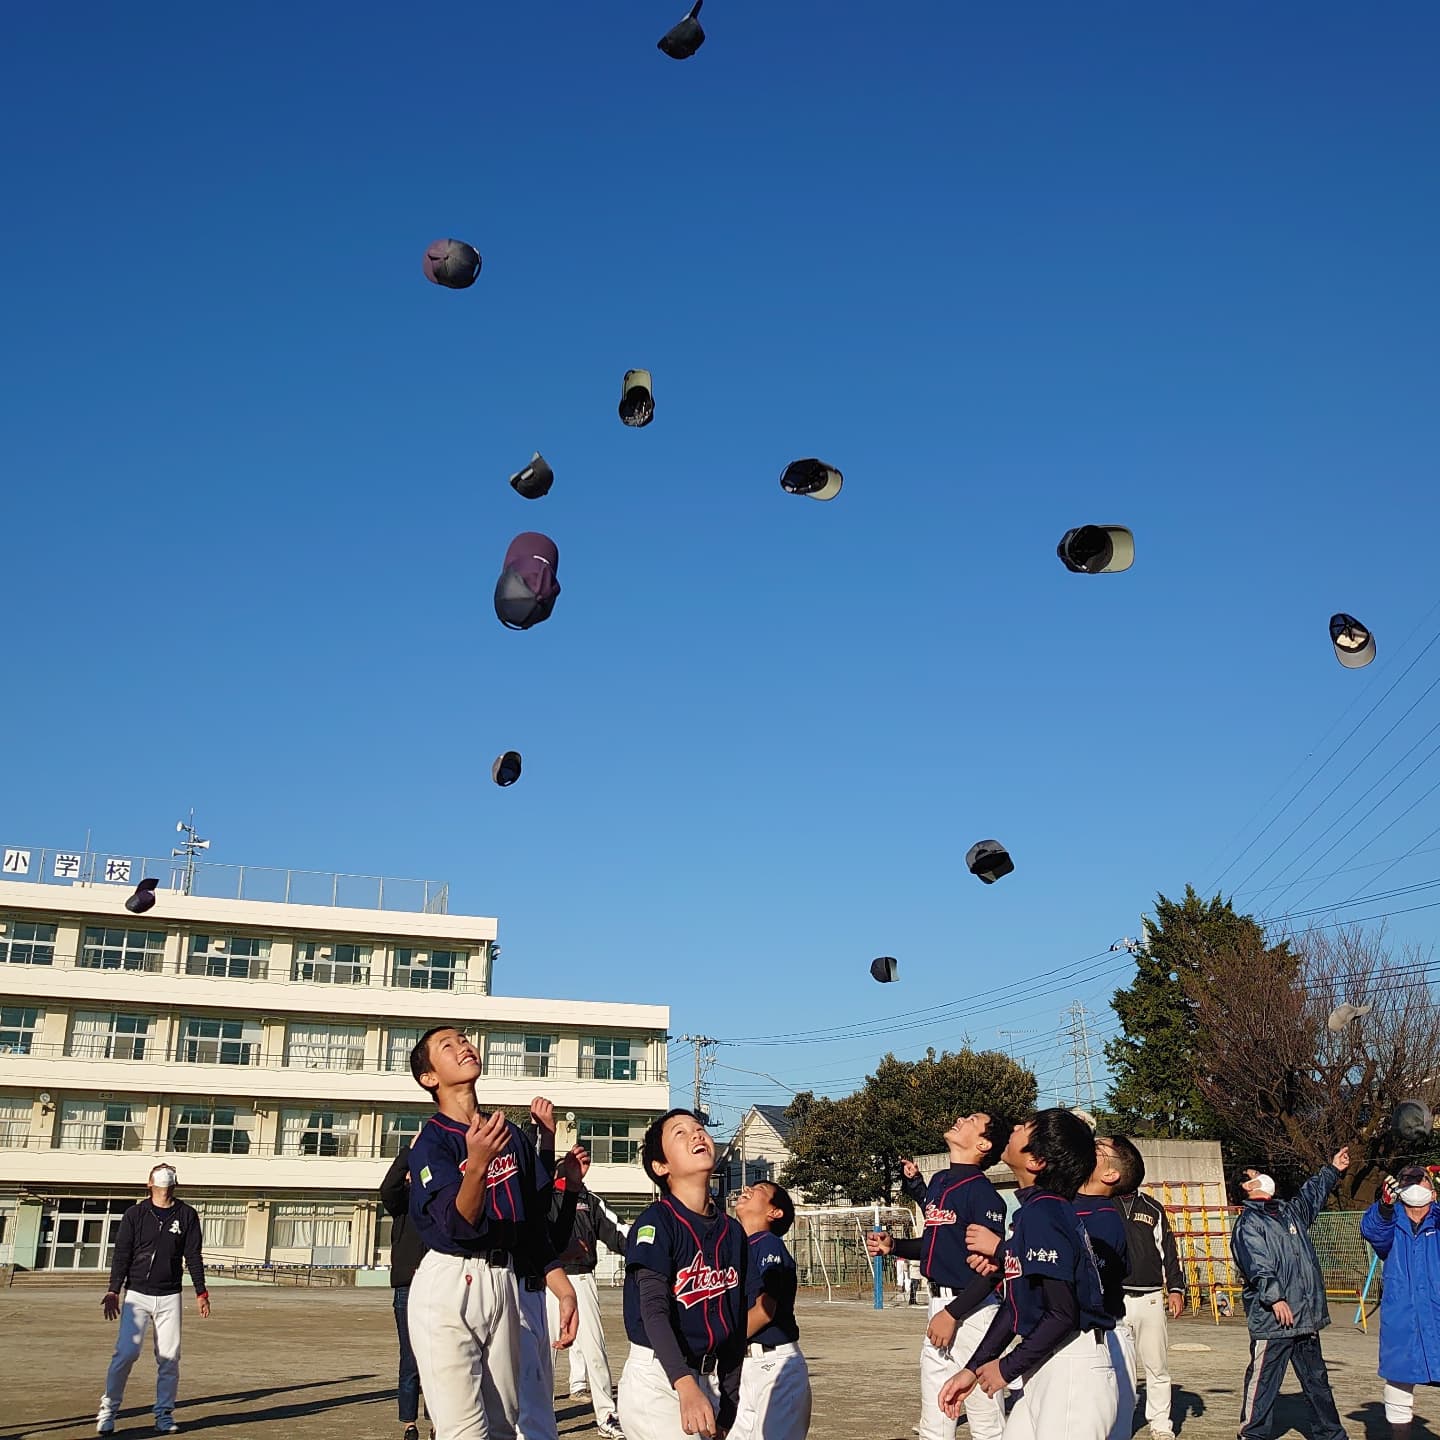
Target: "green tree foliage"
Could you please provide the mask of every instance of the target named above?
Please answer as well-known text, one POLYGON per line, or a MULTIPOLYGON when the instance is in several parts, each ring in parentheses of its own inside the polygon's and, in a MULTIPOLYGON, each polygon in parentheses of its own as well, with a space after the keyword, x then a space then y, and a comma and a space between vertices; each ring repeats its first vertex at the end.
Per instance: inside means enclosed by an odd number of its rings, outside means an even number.
POLYGON ((1188 884, 1182 901, 1157 896, 1154 922, 1147 920, 1145 949, 1136 957, 1136 977, 1129 987, 1117 991, 1111 1001, 1123 1033, 1106 1044, 1105 1054, 1115 1080, 1107 1103, 1129 1133, 1184 1138, 1222 1138, 1223 1127, 1201 1093, 1197 1071, 1200 1037, 1197 1007, 1200 995, 1212 982, 1216 958, 1244 950, 1262 950, 1281 968, 1293 970, 1295 961, 1285 943, 1268 948, 1262 929, 1252 916, 1239 914, 1218 895, 1206 902, 1188 884))
POLYGON ((1034 1074, 1002 1053, 965 1049, 937 1054, 932 1047, 920 1061, 903 1061, 888 1053, 860 1090, 839 1100, 800 1094, 786 1111, 794 1126, 789 1141, 793 1157, 782 1178, 786 1185, 802 1189, 815 1204, 887 1202, 897 1193, 901 1158, 943 1150, 943 1135, 957 1116, 982 1111, 1020 1118, 1034 1108, 1037 1090, 1034 1074))

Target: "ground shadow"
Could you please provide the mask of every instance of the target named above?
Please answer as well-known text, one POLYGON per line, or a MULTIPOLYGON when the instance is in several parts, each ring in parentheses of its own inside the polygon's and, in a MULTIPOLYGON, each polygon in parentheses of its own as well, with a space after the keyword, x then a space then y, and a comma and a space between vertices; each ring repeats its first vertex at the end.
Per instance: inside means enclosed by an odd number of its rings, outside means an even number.
POLYGON ((385 1388, 354 1394, 347 1394, 301 1402, 273 1406, 267 1409, 257 1410, 248 1407, 230 1414, 206 1415, 192 1418, 186 1417, 184 1429, 187 1433, 236 1425, 256 1425, 269 1421, 294 1419, 320 1414, 335 1409, 394 1400, 396 1391, 392 1385, 385 1388))
MULTIPOLYGON (((1207 1413, 1206 1399, 1197 1392, 1189 1391, 1178 1385, 1172 1387, 1172 1418, 1177 1434, 1181 1434, 1187 1420, 1191 1418, 1199 1418, 1207 1413)), ((1146 1425, 1142 1397, 1142 1402, 1137 1410, 1136 1421, 1137 1428, 1146 1425)))
MULTIPOLYGON (((182 1395, 178 1409, 243 1401, 252 1401, 266 1397, 378 1378, 374 1372, 280 1386, 261 1387, 210 1395, 191 1397, 182 1395)), ((0 1440, 18 1440, 22 1437, 94 1422, 95 1412, 91 1410, 81 1415, 0 1429, 0 1440)), ((127 1421, 138 1421, 153 1414, 153 1402, 141 1405, 127 1406, 117 1414, 117 1430, 127 1421)), ((198 1419, 185 1427, 191 1428, 208 1422, 198 1419)))
MULTIPOLYGON (((1358 1421, 1363 1427, 1363 1440, 1391 1440, 1392 1429, 1385 1417, 1383 1403, 1379 1400, 1366 1403, 1348 1412, 1343 1418, 1352 1421, 1358 1421)), ((1412 1440, 1431 1440, 1438 1432, 1426 1423, 1425 1419, 1417 1414, 1411 1432, 1412 1440)))

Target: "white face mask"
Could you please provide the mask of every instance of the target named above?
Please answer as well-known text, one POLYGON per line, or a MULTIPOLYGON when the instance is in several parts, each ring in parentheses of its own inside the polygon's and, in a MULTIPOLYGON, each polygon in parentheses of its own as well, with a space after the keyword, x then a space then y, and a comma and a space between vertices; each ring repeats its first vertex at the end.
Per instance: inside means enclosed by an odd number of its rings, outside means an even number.
POLYGON ((1274 1196, 1276 1189, 1275 1180, 1267 1174, 1260 1174, 1251 1178, 1249 1183, 1251 1192, 1255 1195, 1265 1198, 1270 1198, 1274 1196))
POLYGON ((1417 1183, 1405 1187, 1399 1193, 1400 1201, 1407 1206, 1416 1207, 1433 1203, 1435 1196, 1428 1185, 1417 1183))
POLYGON ((153 1186, 163 1189, 170 1189, 175 1185, 177 1178, 176 1171, 167 1167, 162 1167, 154 1171, 151 1182, 153 1186))

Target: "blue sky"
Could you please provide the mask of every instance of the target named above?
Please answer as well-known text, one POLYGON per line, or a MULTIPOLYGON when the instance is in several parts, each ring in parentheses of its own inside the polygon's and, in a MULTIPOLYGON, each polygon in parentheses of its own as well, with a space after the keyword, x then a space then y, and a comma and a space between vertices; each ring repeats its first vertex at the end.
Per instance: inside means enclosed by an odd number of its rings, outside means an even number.
MULTIPOLYGON (((391 7, 103 7, 15 12, 0 67, 10 145, 0 259, 5 282, 6 842, 160 850, 192 803, 216 860, 447 878, 456 909, 501 917, 500 990, 670 1003, 674 1030, 732 1038, 831 1029, 826 1043, 725 1046, 714 1097, 727 1106, 784 1094, 746 1069, 840 1094, 886 1049, 1010 1041, 1060 1083, 1059 1012, 1081 998, 1105 1029, 1120 957, 1086 960, 1135 928, 1154 891, 1208 883, 1271 815, 1261 804, 1313 752, 1312 769, 1419 654, 1419 663, 1224 883, 1234 886, 1440 672, 1434 605, 1440 225, 1434 6, 1048 4, 892 11, 847 0, 710 0, 703 51, 679 65, 654 49, 681 0, 468 8, 406 16, 391 7), (563 591, 552 621, 523 635, 500 629, 489 598, 508 539, 533 527, 556 537, 563 591), (1061 531, 1092 520, 1132 525, 1139 559, 1124 577, 1069 576, 1053 554, 1061 531), (423 246, 441 234, 472 240, 486 262, 474 289, 451 294, 420 277, 423 246), (1376 629, 1381 659, 1355 674, 1333 662, 1325 622, 1343 608, 1376 629), (803 454, 834 461, 847 485, 829 506, 783 495, 777 475, 803 454), (654 371, 657 420, 632 432, 615 415, 623 371, 654 371), (968 845, 995 835, 1013 850, 1017 873, 985 888, 963 871, 968 845), (557 471, 551 496, 527 505, 504 482, 538 447, 557 471), (525 753, 520 785, 494 789, 489 762, 507 747, 525 753), (866 971, 877 953, 899 957, 901 983, 882 991, 866 971)), ((1325 830, 1432 722, 1428 696, 1250 885, 1258 888, 1317 835, 1296 876, 1370 803, 1325 830)), ((1431 762, 1321 867, 1398 857, 1428 832, 1431 762)), ((1424 845, 1383 878, 1386 890, 1440 876, 1424 845)), ((1393 918, 1396 940, 1430 943, 1440 908, 1393 918)), ((1334 903, 1356 890, 1341 874, 1305 903, 1334 903)))

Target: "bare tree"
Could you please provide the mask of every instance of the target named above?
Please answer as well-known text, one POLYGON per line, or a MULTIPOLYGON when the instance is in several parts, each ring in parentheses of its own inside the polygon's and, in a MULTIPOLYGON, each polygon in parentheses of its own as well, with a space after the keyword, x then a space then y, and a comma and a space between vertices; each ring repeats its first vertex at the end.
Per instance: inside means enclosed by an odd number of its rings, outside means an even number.
POLYGON ((1332 933, 1314 929, 1289 938, 1289 954, 1248 937, 1212 957, 1206 973, 1192 982, 1200 1033, 1197 1084, 1226 1130, 1229 1150, 1237 1160, 1249 1155, 1294 1179, 1317 1170, 1342 1143, 1352 1146, 1352 1163, 1340 1193, 1352 1203, 1370 1194, 1398 1159, 1387 1123, 1396 1101, 1414 1095, 1432 1102, 1440 1093, 1440 1003, 1429 979, 1430 955, 1408 947, 1397 959, 1380 932, 1350 929, 1332 933), (1343 1002, 1373 1007, 1337 1032, 1328 1029, 1327 1017, 1343 1002))

